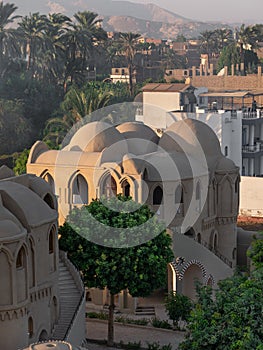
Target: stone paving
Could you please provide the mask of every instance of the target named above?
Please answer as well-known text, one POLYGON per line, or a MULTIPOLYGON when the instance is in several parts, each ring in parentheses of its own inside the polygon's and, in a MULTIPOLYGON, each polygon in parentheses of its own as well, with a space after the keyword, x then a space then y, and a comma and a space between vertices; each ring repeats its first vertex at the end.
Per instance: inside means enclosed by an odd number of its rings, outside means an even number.
MULTIPOLYGON (((121 341, 127 344, 129 342, 137 342, 141 341, 141 346, 147 348, 148 343, 158 342, 161 346, 171 344, 173 350, 178 349, 178 344, 182 341, 184 337, 184 333, 170 330, 156 328, 152 327, 148 327, 133 325, 126 325, 115 323, 114 326, 114 330, 115 342, 117 343, 121 341)), ((105 321, 94 319, 87 319, 87 338, 94 340, 107 340, 107 321, 105 321)), ((90 342, 88 348, 91 350, 99 350, 98 345, 90 342)))

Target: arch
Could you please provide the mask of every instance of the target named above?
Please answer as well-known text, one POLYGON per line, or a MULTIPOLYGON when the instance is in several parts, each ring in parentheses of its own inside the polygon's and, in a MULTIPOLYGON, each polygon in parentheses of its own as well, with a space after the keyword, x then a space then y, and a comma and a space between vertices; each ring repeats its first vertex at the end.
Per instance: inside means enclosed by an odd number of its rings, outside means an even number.
POLYGON ((101 195, 102 195, 108 198, 112 197, 117 195, 117 183, 112 174, 109 173, 108 172, 104 178, 102 178, 101 185, 101 195))
POLYGON ((27 297, 27 259, 26 252, 24 244, 19 250, 16 257, 16 275, 17 295, 17 302, 20 302, 24 301, 27 297))
POLYGON ((225 217, 230 216, 232 215, 232 211, 233 193, 233 184, 234 186, 232 179, 228 176, 226 176, 220 184, 220 202, 222 203, 218 203, 221 210, 221 215, 225 217))
POLYGON ((50 186, 52 190, 52 193, 55 194, 55 182, 51 174, 47 171, 46 171, 42 173, 41 176, 50 186))
POLYGON ((48 334, 46 330, 44 328, 40 333, 39 337, 39 341, 47 341, 48 339, 48 334))
POLYGON ((49 264, 50 272, 54 272, 56 268, 56 234, 57 232, 55 224, 54 226, 53 224, 50 230, 49 229, 48 240, 48 246, 49 260, 49 264))
POLYGON ((195 237, 195 232, 193 228, 191 226, 185 233, 185 235, 191 237, 195 237))
POLYGON ((48 204, 51 209, 55 209, 55 205, 54 200, 51 194, 49 193, 48 193, 44 196, 43 200, 48 204))
POLYGON ((183 184, 179 184, 176 188, 175 193, 175 205, 178 206, 177 213, 177 214, 182 215, 184 215, 184 189, 182 185, 183 184))
POLYGON ((130 191, 131 187, 129 181, 128 183, 127 179, 124 179, 124 182, 123 180, 121 184, 122 190, 122 192, 123 196, 128 197, 130 197, 130 191))
POLYGON ((153 205, 161 205, 163 202, 163 189, 158 184, 157 188, 156 186, 153 192, 153 197, 152 201, 153 205))
POLYGON ((172 264, 170 262, 167 267, 167 272, 168 288, 168 292, 175 291, 176 291, 176 271, 172 264))
POLYGON ((83 175, 82 175, 78 173, 73 180, 72 185, 72 203, 75 204, 88 204, 89 195, 88 191, 89 187, 87 182, 83 175))
POLYGON ((194 263, 187 267, 188 268, 184 271, 183 282, 183 294, 194 300, 196 299, 196 288, 195 286, 197 281, 202 283, 203 281, 203 272, 201 268, 201 267, 194 263))
POLYGON ((53 329, 54 326, 57 322, 59 317, 58 306, 58 301, 56 297, 57 296, 53 296, 51 304, 51 325, 53 329))
POLYGON ((30 316, 28 319, 28 332, 29 338, 32 338, 34 334, 34 325, 33 318, 30 316))

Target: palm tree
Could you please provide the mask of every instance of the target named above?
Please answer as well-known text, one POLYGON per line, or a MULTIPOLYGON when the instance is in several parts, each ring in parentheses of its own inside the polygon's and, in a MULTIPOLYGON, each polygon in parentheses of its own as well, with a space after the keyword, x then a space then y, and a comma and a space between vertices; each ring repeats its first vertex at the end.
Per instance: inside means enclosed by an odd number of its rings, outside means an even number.
POLYGON ((53 80, 57 82, 63 78, 65 68, 66 59, 65 52, 66 50, 65 45, 64 38, 71 23, 71 19, 62 14, 58 13, 49 14, 47 24, 44 30, 43 36, 44 46, 45 49, 41 52, 43 56, 42 60, 43 72, 45 74, 45 78, 53 80))
POLYGON ((237 43, 239 47, 240 51, 241 61, 243 63, 245 63, 245 57, 244 50, 249 50, 254 51, 254 49, 258 48, 258 42, 260 38, 261 35, 257 26, 246 26, 242 24, 238 31, 237 29, 236 35, 237 43))
POLYGON ((212 51, 214 50, 215 38, 215 31, 211 31, 207 30, 205 31, 200 33, 199 39, 201 40, 201 47, 202 53, 204 53, 208 55, 208 58, 211 58, 212 51))
POLYGON ((62 104, 62 108, 64 111, 64 116, 50 119, 47 121, 46 126, 44 132, 44 141, 51 140, 53 144, 57 146, 61 143, 65 135, 75 124, 79 122, 85 117, 88 119, 84 121, 93 121, 98 120, 98 115, 92 112, 100 109, 110 104, 113 93, 110 91, 103 91, 99 89, 96 85, 89 84, 87 89, 79 89, 75 87, 71 87, 70 89, 66 94, 64 100, 62 104))
POLYGON ((26 57, 27 65, 27 70, 32 70, 36 69, 37 57, 41 51, 44 47, 44 32, 46 28, 48 21, 47 17, 44 15, 40 15, 37 11, 37 13, 30 14, 27 16, 23 17, 21 21, 18 25, 18 32, 20 36, 24 43, 22 50, 26 57))
POLYGON ((66 36, 65 39, 67 42, 68 74, 73 82, 73 77, 74 71, 80 70, 81 74, 85 74, 88 66, 88 59, 91 59, 94 48, 99 43, 107 39, 107 33, 102 29, 101 24, 102 20, 97 18, 98 14, 89 11, 79 12, 74 15, 75 22, 71 27, 66 36))
POLYGON ((122 51, 123 51, 126 58, 129 74, 129 86, 130 94, 132 97, 133 93, 133 78, 134 62, 134 58, 136 51, 136 46, 138 42, 138 39, 142 36, 139 34, 137 34, 129 32, 127 33, 120 33, 120 37, 119 42, 121 43, 122 51))
POLYGON ((17 51, 16 41, 14 40, 15 38, 15 33, 14 29, 8 28, 8 24, 9 25, 14 22, 14 20, 20 17, 21 16, 13 16, 13 14, 17 9, 17 7, 13 4, 0 2, 0 62, 3 67, 6 65, 4 58, 5 57, 11 53, 15 51, 17 51))
POLYGON ((229 44, 233 43, 234 39, 232 30, 227 28, 220 28, 222 29, 217 29, 214 31, 215 35, 216 48, 218 53, 221 53, 224 47, 228 46, 229 44))

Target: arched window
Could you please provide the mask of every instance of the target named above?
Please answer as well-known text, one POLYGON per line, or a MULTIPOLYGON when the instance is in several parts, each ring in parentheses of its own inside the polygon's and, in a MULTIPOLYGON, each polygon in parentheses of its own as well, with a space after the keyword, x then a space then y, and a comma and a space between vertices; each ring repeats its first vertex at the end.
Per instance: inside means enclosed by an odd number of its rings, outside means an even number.
POLYGON ((50 229, 49 238, 49 254, 50 254, 54 253, 55 247, 55 234, 56 230, 54 226, 53 226, 51 230, 50 229))
POLYGON ((122 192, 123 196, 128 197, 130 196, 130 185, 126 179, 124 182, 123 180, 122 187, 122 192))
POLYGON ((17 256, 16 263, 16 267, 17 269, 21 268, 25 268, 26 264, 26 257, 24 248, 22 247, 19 251, 17 256))
POLYGON ((43 199, 49 206, 50 207, 53 209, 55 209, 54 201, 50 193, 47 193, 44 197, 43 199))
POLYGON ((184 211, 184 193, 182 185, 180 185, 176 188, 175 195, 175 203, 178 207, 177 212, 177 214, 179 214, 183 215, 184 211))
POLYGON ((55 193, 55 183, 53 177, 48 173, 46 173, 43 177, 43 178, 51 187, 53 193, 55 193))
POLYGON ((153 205, 160 205, 162 204, 163 196, 163 191, 161 187, 159 186, 158 186, 154 189, 153 194, 153 205))
POLYGON ((224 153, 226 154, 224 154, 227 158, 228 154, 228 146, 225 146, 224 153))
POLYGON ((32 338, 34 332, 33 325, 33 321, 32 317, 29 317, 28 322, 28 332, 29 338, 32 338))
POLYGON ((108 198, 112 197, 117 195, 117 185, 115 179, 109 174, 104 180, 102 184, 102 195, 106 196, 108 198))
POLYGON ((201 234, 199 232, 197 235, 197 242, 200 243, 202 242, 201 238, 201 234))
POLYGON ((217 251, 218 245, 218 237, 217 233, 214 233, 213 242, 213 250, 216 251, 217 251))
POLYGON ((75 178, 73 182, 72 189, 72 200, 73 204, 87 204, 88 202, 88 186, 87 182, 84 177, 80 174, 78 174, 75 178))

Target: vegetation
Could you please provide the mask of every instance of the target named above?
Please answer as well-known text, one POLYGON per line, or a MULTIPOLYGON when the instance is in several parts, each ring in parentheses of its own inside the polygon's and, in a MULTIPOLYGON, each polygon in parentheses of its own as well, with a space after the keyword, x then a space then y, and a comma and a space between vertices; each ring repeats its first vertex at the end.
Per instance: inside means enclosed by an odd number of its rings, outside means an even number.
POLYGON ((254 240, 249 255, 251 258, 255 269, 248 275, 237 273, 233 276, 224 280, 219 283, 219 288, 215 293, 215 298, 213 298, 211 287, 197 287, 198 300, 190 316, 188 325, 189 333, 185 340, 180 346, 181 350, 213 349, 217 350, 230 349, 236 350, 240 349, 249 350, 249 349, 262 350, 263 338, 263 329, 262 322, 263 306, 262 302, 263 294, 263 239, 262 235, 258 240, 254 240))
POLYGON ((137 204, 129 198, 119 195, 111 199, 93 200, 88 206, 84 206, 80 209, 76 209, 71 212, 66 223, 59 230, 61 237, 59 243, 61 249, 67 251, 70 259, 82 273, 85 284, 89 287, 95 287, 103 289, 107 287, 110 293, 108 333, 108 344, 113 344, 113 329, 114 295, 128 288, 130 294, 135 297, 143 297, 148 295, 154 290, 164 285, 166 281, 167 263, 171 261, 173 257, 171 247, 171 238, 166 232, 161 224, 154 220, 154 215, 145 204, 138 209, 137 204), (156 237, 143 243, 139 244, 142 237, 153 237, 155 231, 156 237), (123 247, 122 249, 109 247, 113 240, 116 247, 123 247), (114 228, 119 228, 119 234, 115 235, 114 228), (100 244, 93 243, 100 236, 100 244), (81 235, 77 234, 78 228, 81 228, 81 235), (109 208, 115 207, 114 211, 109 208), (98 225, 99 222, 105 225, 98 225), (129 234, 126 238, 128 229, 129 234), (145 226, 146 222, 150 224, 145 226))
POLYGON ((171 291, 168 295, 165 300, 165 307, 170 319, 173 321, 174 326, 178 328, 179 326, 179 322, 180 320, 185 321, 187 321, 190 315, 191 310, 193 305, 191 301, 188 297, 178 293, 171 291))

